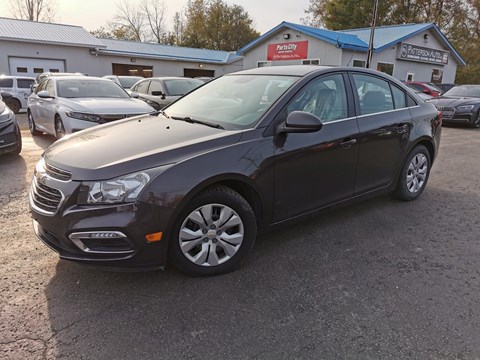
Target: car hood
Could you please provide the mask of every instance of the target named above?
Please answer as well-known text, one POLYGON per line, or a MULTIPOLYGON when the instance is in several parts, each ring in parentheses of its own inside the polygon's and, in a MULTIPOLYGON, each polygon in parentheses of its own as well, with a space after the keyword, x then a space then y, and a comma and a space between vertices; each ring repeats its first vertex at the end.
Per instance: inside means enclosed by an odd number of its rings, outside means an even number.
POLYGON ((437 108, 448 107, 454 107, 462 105, 476 104, 480 103, 480 99, 479 98, 467 97, 452 97, 454 96, 449 97, 445 96, 445 97, 441 96, 443 97, 435 98, 431 99, 430 102, 434 104, 437 108))
POLYGON ((72 173, 72 180, 100 180, 109 179, 133 172, 178 162, 205 152, 231 145, 240 139, 242 131, 229 131, 167 118, 148 115, 131 118, 93 127, 68 136, 50 146, 46 151, 44 156, 47 163, 72 173))
POLYGON ((72 110, 82 112, 100 114, 141 114, 155 111, 152 107, 143 101, 141 100, 130 98, 63 98, 63 103, 72 109, 72 110))

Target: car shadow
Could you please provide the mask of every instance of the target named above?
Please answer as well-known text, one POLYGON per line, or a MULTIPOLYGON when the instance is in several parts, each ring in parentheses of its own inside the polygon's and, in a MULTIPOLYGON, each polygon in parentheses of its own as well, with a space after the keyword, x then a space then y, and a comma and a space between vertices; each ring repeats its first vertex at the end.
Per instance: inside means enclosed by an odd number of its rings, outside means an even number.
POLYGON ((44 150, 54 143, 56 140, 56 138, 54 136, 50 135, 43 134, 43 135, 36 136, 32 136, 34 143, 38 146, 44 150))
POLYGON ((0 211, 12 201, 26 195, 25 194, 28 183, 27 178, 27 164, 22 155, 2 154, 0 157, 0 166, 1 182, 2 186, 0 192, 0 211))

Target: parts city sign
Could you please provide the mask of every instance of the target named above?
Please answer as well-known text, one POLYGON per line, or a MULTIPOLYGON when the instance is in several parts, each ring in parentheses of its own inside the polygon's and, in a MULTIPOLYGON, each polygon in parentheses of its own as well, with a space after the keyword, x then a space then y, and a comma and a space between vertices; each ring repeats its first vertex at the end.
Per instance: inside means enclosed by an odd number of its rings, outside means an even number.
POLYGON ((303 41, 299 42, 292 42, 272 44, 268 44, 268 52, 267 57, 268 61, 285 60, 295 60, 306 59, 308 54, 308 41, 303 41))
POLYGON ((399 53, 397 57, 398 59, 414 61, 445 65, 448 64, 449 55, 448 51, 439 50, 406 43, 401 43, 399 53))

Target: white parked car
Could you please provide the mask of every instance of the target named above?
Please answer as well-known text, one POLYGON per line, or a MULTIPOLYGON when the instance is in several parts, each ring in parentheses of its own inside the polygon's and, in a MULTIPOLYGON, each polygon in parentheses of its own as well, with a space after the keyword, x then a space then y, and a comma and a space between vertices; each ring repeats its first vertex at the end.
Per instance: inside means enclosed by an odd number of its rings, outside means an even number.
POLYGON ((152 107, 140 100, 132 97, 123 89, 116 84, 109 80, 101 78, 77 76, 66 76, 62 77, 52 77, 40 82, 34 92, 29 98, 27 111, 29 128, 32 135, 38 135, 42 132, 53 135, 58 139, 64 136, 96 125, 147 113, 154 111, 152 107))
POLYGON ((6 105, 16 114, 22 109, 27 109, 27 101, 28 97, 31 93, 31 87, 35 81, 34 77, 11 76, 5 76, 3 74, 0 78, 0 91, 7 92, 13 96, 5 100, 6 105))

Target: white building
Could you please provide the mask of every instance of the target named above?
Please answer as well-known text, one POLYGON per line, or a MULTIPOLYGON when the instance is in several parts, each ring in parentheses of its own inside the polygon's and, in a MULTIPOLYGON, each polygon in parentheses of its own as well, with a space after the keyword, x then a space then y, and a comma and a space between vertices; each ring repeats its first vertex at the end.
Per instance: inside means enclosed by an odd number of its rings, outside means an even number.
POLYGON ((147 77, 156 76, 207 76, 214 77, 243 69, 243 57, 228 52, 161 45, 159 44, 117 40, 111 40, 96 38, 82 27, 68 25, 37 22, 4 18, 0 18, 0 74, 11 75, 31 76, 35 77, 42 72, 79 72, 94 76, 100 76, 112 74, 119 75, 139 75, 147 77))
MULTIPOLYGON (((244 65, 246 69, 255 67, 296 64, 303 64, 355 66, 365 67, 370 35, 370 28, 334 31, 309 27, 286 22, 282 23, 242 48, 236 53, 244 56, 244 65)), ((435 24, 411 24, 392 26, 377 27, 374 34, 374 49, 371 67, 389 74, 401 80, 442 83, 451 83, 455 81, 456 70, 458 65, 465 65, 465 62, 435 24)))

